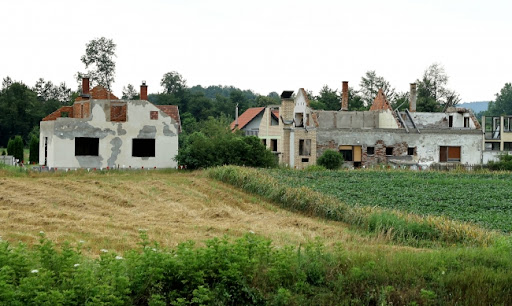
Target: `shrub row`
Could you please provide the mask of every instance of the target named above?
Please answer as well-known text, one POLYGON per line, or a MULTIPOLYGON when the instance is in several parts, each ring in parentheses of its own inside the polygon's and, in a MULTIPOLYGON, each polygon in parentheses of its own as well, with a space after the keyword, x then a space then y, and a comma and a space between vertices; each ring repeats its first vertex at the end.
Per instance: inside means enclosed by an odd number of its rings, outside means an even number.
POLYGON ((92 259, 81 255, 79 246, 75 248, 66 245, 59 251, 43 236, 38 246, 32 250, 21 244, 14 247, 6 242, 0 242, 0 305, 223 305, 227 304, 246 305, 303 305, 354 304, 358 305, 449 304, 465 304, 484 305, 512 303, 511 245, 509 240, 500 246, 476 252, 471 249, 448 251, 397 253, 392 255, 352 252, 338 248, 328 252, 319 240, 304 246, 275 248, 271 242, 253 234, 248 234, 238 240, 218 239, 207 241, 205 247, 196 247, 193 242, 182 243, 174 249, 164 249, 149 243, 144 233, 140 249, 130 251, 121 256, 103 249, 98 259, 92 259))
POLYGON ((307 215, 320 217, 336 221, 340 221, 361 227, 371 232, 386 235, 399 242, 415 245, 427 241, 432 241, 448 243, 462 243, 470 245, 486 245, 494 239, 495 233, 464 223, 456 222, 443 217, 435 216, 424 217, 400 211, 368 206, 349 206, 330 196, 314 191, 304 186, 295 188, 281 184, 274 178, 260 170, 233 166, 225 166, 209 169, 207 173, 210 177, 230 184, 251 193, 256 194, 277 204, 286 209, 303 213, 307 215))

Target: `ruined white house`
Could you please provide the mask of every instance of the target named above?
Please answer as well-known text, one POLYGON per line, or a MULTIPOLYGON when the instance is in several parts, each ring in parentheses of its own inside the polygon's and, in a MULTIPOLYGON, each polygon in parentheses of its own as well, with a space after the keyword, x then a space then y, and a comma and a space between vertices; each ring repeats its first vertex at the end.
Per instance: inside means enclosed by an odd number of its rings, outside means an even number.
POLYGON ((318 121, 317 138, 317 151, 319 156, 327 149, 337 150, 343 154, 347 166, 357 167, 388 163, 402 165, 427 167, 435 163, 447 163, 480 164, 482 160, 482 132, 478 121, 469 109, 450 107, 444 112, 433 113, 421 112, 416 112, 416 84, 411 84, 410 101, 410 109, 403 112, 394 111, 381 90, 377 95, 369 111, 348 111, 348 82, 343 82, 341 111, 314 111, 318 121))
POLYGON ((256 136, 260 138, 265 146, 275 154, 280 164, 284 164, 292 167, 301 169, 307 166, 316 164, 316 126, 305 90, 302 87, 294 97, 292 91, 284 91, 281 96, 281 105, 262 107, 250 108, 237 118, 231 124, 231 130, 240 129, 248 136, 256 136))
POLYGON ((178 165, 174 158, 178 152, 178 135, 180 131, 180 120, 177 106, 169 105, 154 105, 147 100, 147 86, 143 81, 140 100, 121 100, 100 85, 89 91, 89 79, 84 77, 82 86, 83 94, 75 100, 73 106, 62 107, 42 120, 40 124, 40 147, 39 164, 55 169, 96 168, 174 168, 178 165))

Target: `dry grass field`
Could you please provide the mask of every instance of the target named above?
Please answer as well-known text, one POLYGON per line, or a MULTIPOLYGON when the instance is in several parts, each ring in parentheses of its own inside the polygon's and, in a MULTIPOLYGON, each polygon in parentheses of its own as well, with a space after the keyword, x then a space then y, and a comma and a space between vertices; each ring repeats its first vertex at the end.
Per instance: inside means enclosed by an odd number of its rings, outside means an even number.
POLYGON ((48 238, 58 244, 68 241, 73 244, 83 241, 85 252, 92 255, 97 254, 101 248, 122 252, 137 246, 140 229, 146 230, 150 238, 164 246, 173 247, 179 243, 189 240, 201 242, 211 238, 225 236, 238 237, 251 231, 271 239, 275 245, 298 244, 313 240, 318 236, 328 245, 343 244, 345 248, 360 249, 367 247, 392 250, 397 246, 387 246, 385 239, 361 236, 340 223, 305 217, 279 208, 255 196, 244 193, 228 185, 206 178, 202 172, 153 171, 93 173, 82 172, 74 173, 38 173, 16 176, 4 171, 0 173, 0 235, 2 239, 14 242, 20 241, 31 245, 38 241, 40 231, 44 231, 48 238))

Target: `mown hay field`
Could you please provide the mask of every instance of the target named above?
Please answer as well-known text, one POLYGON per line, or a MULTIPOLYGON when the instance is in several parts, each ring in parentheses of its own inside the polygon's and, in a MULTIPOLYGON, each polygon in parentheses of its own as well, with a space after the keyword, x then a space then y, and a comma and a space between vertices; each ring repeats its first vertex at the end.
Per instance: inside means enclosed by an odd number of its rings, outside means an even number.
POLYGON ((508 172, 490 173, 448 172, 426 171, 421 172, 389 170, 331 171, 297 171, 282 169, 265 171, 280 182, 291 187, 299 187, 304 186, 327 195, 334 196, 344 203, 354 206, 374 206, 400 210, 421 215, 443 216, 456 220, 473 223, 484 228, 506 232, 512 232, 512 174, 508 172))
POLYGON ((47 238, 58 244, 68 241, 72 243, 83 241, 86 252, 97 255, 101 248, 120 252, 136 247, 139 240, 139 230, 144 229, 151 239, 166 247, 173 247, 181 242, 192 240, 200 243, 208 239, 225 236, 239 237, 251 231, 272 240, 275 245, 298 244, 320 238, 327 244, 346 243, 347 247, 362 248, 373 245, 385 246, 379 238, 362 237, 347 228, 345 224, 307 217, 281 209, 255 196, 247 194, 230 186, 208 178, 201 172, 155 171, 106 172, 34 173, 26 175, 16 175, 5 171, 0 173, 0 235, 2 239, 14 242, 20 241, 30 245, 38 241, 40 231, 44 232, 47 238))

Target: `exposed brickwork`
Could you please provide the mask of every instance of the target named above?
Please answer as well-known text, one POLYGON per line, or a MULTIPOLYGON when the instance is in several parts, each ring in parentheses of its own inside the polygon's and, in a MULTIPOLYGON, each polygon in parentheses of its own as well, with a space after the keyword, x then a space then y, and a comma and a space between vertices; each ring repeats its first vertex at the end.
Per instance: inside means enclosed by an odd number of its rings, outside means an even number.
POLYGON ((174 105, 155 105, 156 107, 175 120, 178 124, 178 132, 181 132, 181 123, 178 106, 174 105))
POLYGON ((371 111, 382 110, 391 110, 392 112, 392 108, 390 104, 387 100, 381 88, 379 90, 375 99, 369 110, 371 111))
POLYGON ((341 110, 348 111, 348 106, 349 108, 348 101, 348 83, 347 81, 343 81, 342 84, 342 97, 341 106, 341 110))
POLYGON ((67 117, 73 118, 73 107, 71 106, 64 106, 55 111, 44 118, 43 117, 42 121, 51 121, 61 117, 63 113, 67 113, 67 117))
POLYGON ((126 122, 127 118, 127 107, 126 103, 122 103, 124 104, 112 104, 110 110, 111 114, 110 115, 110 121, 113 122, 126 122))
POLYGON ((143 100, 148 100, 148 96, 147 91, 148 86, 143 84, 142 86, 141 84, 140 91, 140 99, 143 100))
MULTIPOLYGON (((383 140, 378 140, 373 147, 374 147, 374 155, 368 155, 368 147, 372 145, 367 145, 363 146, 362 151, 362 164, 367 166, 380 164, 387 163, 388 159, 392 159, 393 157, 404 156, 408 156, 408 144, 405 142, 396 143, 392 144, 385 144, 383 140), (388 156, 386 153, 386 149, 391 146, 393 149, 392 155, 388 156)), ((414 154, 416 154, 416 149, 414 149, 414 154)))
POLYGON ((150 111, 150 119, 153 120, 157 120, 158 118, 158 111, 150 111))
MULTIPOLYGON (((90 99, 107 100, 107 99, 114 100, 119 100, 119 98, 117 97, 102 86, 96 86, 90 91, 90 95, 91 95, 90 99)), ((89 100, 89 98, 85 98, 80 96, 75 99, 75 101, 80 101, 89 100)))

